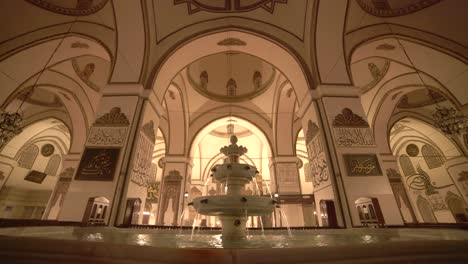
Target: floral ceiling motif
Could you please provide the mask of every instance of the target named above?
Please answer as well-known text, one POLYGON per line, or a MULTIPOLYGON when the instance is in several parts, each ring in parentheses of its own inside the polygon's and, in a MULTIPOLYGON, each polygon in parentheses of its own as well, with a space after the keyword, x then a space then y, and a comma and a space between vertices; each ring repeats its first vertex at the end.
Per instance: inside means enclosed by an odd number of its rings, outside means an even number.
POLYGON ((188 13, 191 14, 201 11, 220 13, 234 13, 251 11, 256 9, 261 8, 271 13, 273 13, 277 3, 283 4, 287 4, 288 0, 223 0, 225 1, 220 0, 216 1, 210 0, 174 0, 174 5, 183 4, 187 4, 188 13))
POLYGON ((415 108, 427 106, 432 105, 436 103, 442 102, 447 100, 445 96, 439 92, 434 90, 423 89, 419 89, 406 94, 401 97, 397 105, 398 108, 408 109, 409 108, 415 108))
POLYGON ((357 0, 358 3, 363 10, 372 15, 380 17, 392 17, 405 15, 416 12, 423 9, 438 3, 443 0, 410 0, 402 1, 380 0, 357 0))
POLYGON ((42 0, 25 0, 28 2, 39 7, 55 13, 66 15, 77 16, 83 16, 90 15, 97 12, 103 8, 107 4, 108 0, 72 0, 64 1, 42 0))

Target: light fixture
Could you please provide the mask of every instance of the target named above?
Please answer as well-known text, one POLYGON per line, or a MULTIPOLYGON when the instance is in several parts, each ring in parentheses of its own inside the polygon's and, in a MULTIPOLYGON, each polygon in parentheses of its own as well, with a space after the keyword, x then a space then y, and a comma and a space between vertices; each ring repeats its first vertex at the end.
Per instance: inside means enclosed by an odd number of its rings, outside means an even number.
POLYGON ((274 198, 278 198, 279 196, 279 194, 278 193, 274 193, 274 198))
POLYGON ((2 111, 0 114, 0 145, 3 145, 7 143, 14 137, 18 135, 22 132, 23 128, 23 115, 21 111, 21 108, 26 100, 28 99, 33 92, 39 80, 45 71, 47 67, 50 62, 65 38, 70 32, 73 26, 77 20, 77 16, 71 24, 65 36, 61 39, 59 43, 39 73, 34 83, 30 89, 25 93, 23 95, 22 101, 18 107, 15 112, 2 111))
POLYGON ((23 119, 21 114, 18 112, 3 112, 1 113, 0 114, 0 145, 6 144, 9 141, 14 137, 22 132, 23 123, 23 119))
POLYGON ((184 193, 184 197, 186 200, 189 196, 189 193, 187 192, 184 193))
MULTIPOLYGON (((409 56, 406 50, 398 38, 395 36, 395 38, 411 65, 414 70, 418 76, 423 86, 427 89, 429 97, 433 101, 436 106, 436 109, 434 113, 432 113, 433 119, 433 125, 437 128, 443 133, 447 135, 459 134, 464 134, 468 133, 468 118, 462 113, 453 107, 440 106, 431 89, 429 89, 421 76, 419 71, 416 68, 413 62, 409 56)), ((391 27, 387 24, 386 24, 390 32, 395 35, 391 27)))
POLYGON ((448 135, 457 134, 464 134, 468 132, 468 118, 458 111, 452 107, 449 108, 444 106, 436 106, 436 111, 432 115, 434 119, 434 126, 436 127, 444 133, 448 135))

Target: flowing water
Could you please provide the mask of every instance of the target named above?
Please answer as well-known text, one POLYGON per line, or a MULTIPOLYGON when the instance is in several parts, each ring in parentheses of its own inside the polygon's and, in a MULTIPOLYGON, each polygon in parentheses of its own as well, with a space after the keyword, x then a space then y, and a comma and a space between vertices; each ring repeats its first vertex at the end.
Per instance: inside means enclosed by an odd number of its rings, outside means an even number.
POLYGON ((251 230, 248 239, 237 241, 222 241, 220 231, 202 231, 197 235, 191 234, 190 230, 184 230, 183 234, 178 234, 178 230, 125 229, 106 227, 24 227, 20 228, 0 228, 0 235, 27 237, 41 237, 54 239, 86 241, 119 244, 147 246, 170 248, 283 248, 336 246, 362 244, 374 244, 401 241, 456 240, 468 240, 468 231, 452 229, 396 228, 387 229, 383 228, 379 229, 367 228, 336 230, 331 229, 323 230, 303 230, 294 232, 294 237, 289 237, 287 232, 280 230, 265 230, 264 238, 258 231, 251 230))

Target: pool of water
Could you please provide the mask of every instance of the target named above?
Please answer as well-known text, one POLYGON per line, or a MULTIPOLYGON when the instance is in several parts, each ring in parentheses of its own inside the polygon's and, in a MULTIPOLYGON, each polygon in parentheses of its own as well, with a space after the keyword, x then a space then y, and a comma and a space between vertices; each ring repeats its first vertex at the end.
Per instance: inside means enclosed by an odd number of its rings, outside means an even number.
POLYGON ((218 231, 200 231, 193 233, 189 230, 162 230, 140 229, 125 229, 105 227, 26 227, 24 228, 6 228, 0 229, 0 235, 6 236, 29 237, 36 237, 54 239, 71 240, 117 244, 146 246, 162 248, 291 248, 343 246, 365 244, 380 244, 389 242, 408 241, 442 241, 446 240, 459 241, 468 241, 468 231, 453 229, 429 229, 419 228, 415 229, 407 228, 378 229, 366 228, 338 230, 293 230, 290 236, 287 231, 277 230, 265 231, 265 235, 258 231, 250 231, 246 239, 239 241, 223 241, 218 231))

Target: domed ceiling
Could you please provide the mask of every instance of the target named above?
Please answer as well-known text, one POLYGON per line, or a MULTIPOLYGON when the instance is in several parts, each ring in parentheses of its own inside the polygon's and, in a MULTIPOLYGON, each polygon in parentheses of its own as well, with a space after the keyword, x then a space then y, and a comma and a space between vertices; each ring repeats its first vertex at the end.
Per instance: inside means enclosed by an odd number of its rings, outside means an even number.
POLYGON ((214 100, 226 102, 235 102, 247 100, 255 97, 261 94, 271 85, 276 74, 276 69, 270 64, 254 56, 248 54, 237 52, 226 52, 208 56, 191 63, 187 68, 188 79, 194 89, 204 96, 214 100))

